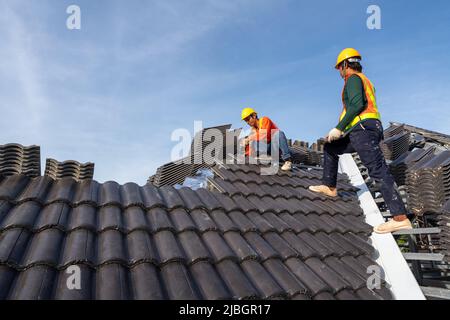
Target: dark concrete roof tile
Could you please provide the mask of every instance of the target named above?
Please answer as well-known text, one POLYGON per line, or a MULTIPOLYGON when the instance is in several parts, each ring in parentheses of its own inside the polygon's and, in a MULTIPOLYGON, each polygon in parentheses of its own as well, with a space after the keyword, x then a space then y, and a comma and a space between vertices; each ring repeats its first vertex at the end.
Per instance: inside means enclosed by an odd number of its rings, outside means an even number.
POLYGON ((280 254, 271 247, 266 240, 264 240, 261 236, 254 232, 250 232, 244 235, 246 240, 252 247, 257 253, 262 261, 264 261, 271 258, 281 258, 280 254))
POLYGON ((317 237, 316 237, 308 232, 303 232, 297 235, 302 240, 310 247, 316 252, 319 257, 323 258, 328 256, 334 254, 334 253, 327 245, 320 242, 317 237))
POLYGON ((299 220, 295 219, 293 215, 288 213, 283 213, 278 216, 291 228, 291 229, 297 233, 299 233, 308 230, 308 226, 304 224, 302 224, 299 220))
POLYGON ((348 283, 349 283, 352 289, 356 290, 366 286, 366 280, 350 268, 340 260, 335 257, 329 257, 324 260, 328 266, 329 266, 335 271, 348 283))
POLYGON ((78 206, 79 205, 85 203, 96 205, 98 201, 99 197, 99 193, 100 185, 97 181, 91 180, 85 180, 77 184, 75 194, 73 199, 73 203, 78 206))
POLYGON ((298 237, 298 236, 291 232, 286 232, 282 234, 282 238, 304 259, 306 259, 315 256, 319 256, 319 255, 312 247, 308 246, 304 240, 298 237))
POLYGON ((95 255, 95 245, 96 237, 94 233, 90 231, 83 229, 79 229, 73 231, 68 234, 65 240, 61 258, 60 259, 60 265, 67 266, 73 264, 85 263, 91 265, 96 265, 97 263, 95 255))
POLYGON ((289 268, 292 273, 305 285, 313 297, 321 293, 326 292, 330 289, 326 283, 318 276, 303 262, 297 258, 291 258, 287 260, 286 259, 285 263, 289 268))
POLYGON ((315 237, 322 243, 328 246, 335 256, 340 257, 351 254, 351 252, 342 247, 336 242, 327 234, 323 232, 319 232, 314 234, 315 237))
POLYGON ((168 298, 174 300, 195 300, 201 298, 198 293, 198 291, 194 282, 186 267, 182 263, 178 262, 172 262, 165 265, 161 267, 161 275, 166 289, 168 294, 168 298))
POLYGON ((120 264, 115 263, 111 263, 100 266, 97 272, 96 277, 96 299, 101 300, 126 300, 131 298, 131 293, 129 287, 129 280, 126 268, 120 264))
POLYGON ((27 249, 27 253, 22 263, 25 266, 36 264, 44 264, 52 266, 57 266, 59 261, 59 257, 61 252, 63 236, 63 232, 57 229, 47 229, 36 234, 32 237, 30 245, 27 249))
POLYGON ((156 232, 160 230, 175 230, 175 228, 173 227, 170 219, 167 212, 164 209, 156 207, 154 208, 149 210, 146 215, 151 227, 154 232, 156 232))
POLYGON ((9 299, 16 300, 49 300, 52 296, 53 285, 56 277, 56 270, 52 267, 40 265, 30 267, 30 268, 19 273, 17 277, 16 282, 9 294, 9 299))
POLYGON ((71 230, 79 228, 88 229, 93 231, 97 231, 97 217, 98 217, 97 213, 96 208, 90 205, 80 205, 80 206, 73 208, 71 211, 68 224, 68 230, 71 230))
POLYGON ((135 230, 146 230, 151 231, 148 224, 146 219, 145 212, 142 208, 138 207, 130 207, 123 210, 122 215, 122 221, 124 229, 128 232, 135 230))
POLYGON ((16 277, 18 272, 14 269, 5 265, 1 265, 0 263, 0 299, 2 300, 6 300, 8 296, 9 289, 11 288, 13 282, 16 277))
POLYGON ((142 263, 137 265, 130 269, 130 278, 133 285, 133 295, 134 299, 141 300, 162 300, 166 298, 164 292, 163 285, 161 284, 158 276, 159 272, 155 266, 151 264, 147 263, 142 263))
POLYGON ((48 193, 52 185, 53 180, 51 178, 44 176, 40 176, 42 177, 37 177, 30 180, 26 188, 16 200, 18 202, 22 202, 31 200, 43 203, 45 202, 47 193, 48 193))
POLYGON ((98 205, 102 206, 115 204, 116 205, 121 205, 120 188, 119 184, 116 182, 110 181, 101 185, 99 192, 99 196, 98 205))
POLYGON ((181 209, 175 209, 170 212, 170 217, 173 224, 177 232, 179 232, 187 230, 195 230, 198 228, 197 227, 193 220, 191 215, 184 209, 179 208, 181 209))
POLYGON ((159 255, 161 264, 165 264, 174 261, 184 261, 185 257, 182 252, 173 233, 170 231, 163 230, 158 232, 154 235, 154 239, 159 255))
POLYGON ((237 210, 241 210, 241 209, 237 203, 231 198, 225 195, 217 193, 216 194, 215 192, 214 197, 218 202, 219 203, 221 208, 222 208, 226 211, 229 212, 237 210))
POLYGON ((252 282, 253 286, 257 288, 262 298, 274 298, 286 296, 285 291, 280 287, 272 276, 268 272, 263 266, 256 261, 250 260, 246 260, 241 265, 247 276, 252 282))
POLYGON ((349 289, 344 289, 336 294, 335 297, 339 300, 359 300, 359 299, 353 291, 349 289))
POLYGON ((165 202, 166 208, 171 209, 179 207, 184 207, 184 202, 180 196, 175 188, 167 186, 163 186, 165 187, 160 188, 160 193, 163 198, 165 202))
POLYGON ((271 232, 264 234, 263 237, 271 246, 271 247, 275 249, 283 259, 287 259, 293 257, 297 257, 298 253, 279 235, 278 234, 273 232, 271 232))
POLYGON ((146 185, 142 187, 142 196, 144 203, 144 204, 147 209, 164 206, 164 201, 157 188, 151 185, 147 184, 146 185))
POLYGON ((230 291, 231 291, 231 298, 236 299, 246 299, 259 298, 259 294, 248 278, 245 275, 243 271, 237 263, 233 261, 229 260, 223 260, 216 265, 218 272, 230 291))
POLYGON ((253 222, 249 220, 249 218, 242 213, 238 211, 233 211, 228 214, 229 218, 231 218, 234 224, 238 227, 241 232, 242 233, 246 233, 250 231, 257 231, 257 228, 253 222))
POLYGON ((218 211, 213 211, 210 216, 207 211, 203 210, 196 209, 191 212, 191 216, 197 226, 198 229, 202 232, 204 232, 210 230, 215 230, 219 229, 215 222, 216 215, 213 215, 217 213, 218 214, 222 212, 218 211))
POLYGON ((210 254, 208 250, 204 245, 199 237, 196 232, 190 231, 184 231, 178 235, 179 240, 184 250, 187 259, 187 263, 190 264, 196 263, 198 261, 212 261, 213 259, 210 254))
POLYGON ((73 197, 73 193, 76 186, 76 181, 71 178, 64 178, 54 182, 52 185, 45 201, 46 204, 54 202, 62 202, 71 203, 73 197))
POLYGON ((122 221, 123 214, 121 208, 116 206, 106 206, 108 207, 103 207, 98 210, 98 230, 101 231, 110 229, 115 230, 124 230, 124 225, 122 221))
POLYGON ((127 183, 119 188, 122 201, 122 206, 126 208, 132 206, 142 206, 143 204, 143 200, 140 193, 140 187, 135 183, 127 183))
POLYGON ((272 225, 260 214, 255 211, 251 211, 246 214, 247 218, 258 228, 259 232, 263 234, 267 232, 274 231, 276 231, 276 228, 272 225))
POLYGON ((231 231, 224 234, 224 238, 229 246, 234 252, 234 253, 238 258, 239 260, 258 259, 258 255, 253 249, 238 232, 231 231))
POLYGON ((356 295, 361 299, 366 300, 382 300, 382 298, 373 291, 368 289, 367 287, 362 287, 356 291, 356 295))
POLYGON ((344 236, 340 234, 336 233, 332 233, 331 235, 330 233, 330 238, 332 239, 340 246, 345 250, 349 252, 351 252, 351 254, 355 256, 360 255, 365 253, 357 244, 353 244, 351 240, 349 240, 344 236))
POLYGON ((33 229, 36 221, 40 213, 41 206, 37 203, 33 202, 26 202, 16 206, 10 210, 8 214, 6 214, 0 226, 1 229, 5 229, 15 227, 21 227, 29 229, 33 229))
POLYGON ((0 200, 15 200, 17 196, 19 196, 23 192, 27 185, 30 180, 30 178, 26 176, 22 175, 14 175, 6 177, 1 181, 0 186, 0 200))
POLYGON ((333 294, 332 294, 328 292, 321 292, 313 297, 313 300, 336 300, 336 299, 333 294))
POLYGON ((8 265, 12 265, 19 266, 21 262, 23 256, 25 252, 30 239, 30 234, 27 230, 18 228, 5 231, 0 234, 0 263, 4 263, 8 265))
POLYGON ((280 260, 273 259, 269 259, 263 263, 265 267, 270 273, 281 287, 291 296, 299 294, 310 294, 305 286, 305 285, 300 282, 289 270, 280 260))
POLYGON ((316 274, 326 283, 327 283, 332 290, 333 293, 336 293, 344 289, 349 287, 348 283, 343 280, 339 276, 335 271, 325 264, 318 258, 313 257, 306 260, 305 262, 308 267, 313 270, 315 274, 316 274))
POLYGON ((292 230, 292 228, 284 221, 278 217, 278 216, 271 212, 268 212, 263 214, 264 219, 266 219, 271 225, 275 227, 276 230, 280 233, 282 233, 288 230, 292 230))
POLYGON ((229 299, 230 295, 225 285, 215 270, 212 265, 207 262, 200 262, 190 266, 190 270, 193 278, 194 278, 203 299, 212 300, 225 299, 229 299))
POLYGON ((189 188, 182 188, 178 190, 178 192, 184 202, 185 208, 189 209, 190 210, 199 209, 205 207, 204 203, 202 201, 195 191, 189 188))
POLYGON ((128 260, 125 249, 124 244, 123 234, 121 232, 114 230, 108 230, 99 234, 98 239, 98 260, 97 262, 99 265, 113 262, 122 263, 126 264, 128 260))
POLYGON ((132 232, 126 236, 126 246, 129 258, 128 263, 131 265, 144 262, 148 263, 152 263, 158 265, 159 261, 154 242, 151 236, 148 232, 140 230, 132 232))
POLYGON ((214 230, 218 229, 224 233, 230 231, 239 231, 239 229, 228 216, 226 213, 220 210, 216 210, 211 213, 211 216, 217 227, 212 228, 212 227, 205 230, 214 230))
POLYGON ((54 203, 47 206, 42 209, 41 213, 35 222, 34 226, 34 230, 41 230, 46 229, 52 227, 58 228, 65 231, 67 228, 69 220, 71 208, 65 203, 54 203))
POLYGON ((218 232, 214 231, 210 231, 202 234, 202 239, 208 248, 210 252, 214 257, 215 261, 218 262, 225 260, 225 259, 238 260, 237 257, 224 239, 218 232))

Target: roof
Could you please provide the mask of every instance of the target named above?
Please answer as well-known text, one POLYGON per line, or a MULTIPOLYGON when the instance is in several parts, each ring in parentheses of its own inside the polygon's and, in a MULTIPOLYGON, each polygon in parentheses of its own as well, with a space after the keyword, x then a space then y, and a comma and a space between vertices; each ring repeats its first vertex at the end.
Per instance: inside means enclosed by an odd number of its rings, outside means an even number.
POLYGON ((355 194, 356 189, 347 183, 344 176, 340 176, 340 184, 344 191, 337 200, 315 195, 307 190, 307 186, 319 182, 320 171, 296 169, 291 173, 281 173, 271 176, 259 175, 260 165, 223 165, 212 168, 216 175, 210 182, 210 190, 175 189, 169 186, 158 188, 151 185, 139 186, 133 183, 120 185, 115 182, 99 183, 93 180, 78 182, 71 178, 55 180, 45 176, 31 178, 21 174, 0 178, 0 299, 216 299, 273 298, 296 299, 392 299, 384 281, 381 289, 369 290, 366 284, 368 276, 367 268, 374 265, 377 253, 368 241, 372 229, 365 222, 355 194), (72 265, 79 266, 82 275, 81 290, 71 290, 65 285, 69 275, 66 271, 72 265))

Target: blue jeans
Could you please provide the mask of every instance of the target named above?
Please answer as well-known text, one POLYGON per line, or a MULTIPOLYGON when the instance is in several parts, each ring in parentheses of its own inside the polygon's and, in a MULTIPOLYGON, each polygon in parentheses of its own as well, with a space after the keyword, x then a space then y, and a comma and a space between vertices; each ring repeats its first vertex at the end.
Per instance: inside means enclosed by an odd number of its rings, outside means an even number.
POLYGON ((370 177, 380 184, 380 191, 391 214, 395 216, 406 214, 406 209, 402 200, 398 192, 395 187, 395 181, 389 170, 379 144, 383 139, 383 129, 380 121, 376 120, 367 120, 356 126, 345 138, 324 145, 324 159, 323 184, 330 187, 336 187, 337 179, 339 156, 345 153, 352 153, 357 152, 364 166, 368 169, 370 177))
MULTIPOLYGON (((257 143, 255 141, 253 146, 252 144, 252 149, 255 150, 260 150, 259 148, 264 148, 268 151, 266 151, 267 155, 271 155, 272 145, 272 143, 275 149, 278 145, 278 148, 280 152, 280 158, 284 161, 285 161, 291 158, 290 150, 289 149, 287 139, 283 131, 279 130, 273 134, 271 138, 271 142, 267 143, 261 141, 257 143), (257 144, 258 148, 253 148, 257 144)), ((258 154, 259 156, 259 151, 258 154)))

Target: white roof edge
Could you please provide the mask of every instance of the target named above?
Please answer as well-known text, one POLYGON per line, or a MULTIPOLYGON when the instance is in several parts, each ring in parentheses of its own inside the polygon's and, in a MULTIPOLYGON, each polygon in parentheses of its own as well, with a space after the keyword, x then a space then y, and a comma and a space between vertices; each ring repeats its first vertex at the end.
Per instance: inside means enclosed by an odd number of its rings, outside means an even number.
MULTIPOLYGON (((376 262, 383 267, 385 275, 385 279, 390 286, 390 289, 396 300, 426 300, 413 274, 403 256, 394 238, 391 234, 380 235, 373 232, 370 237, 372 244, 379 254, 376 262)), ((366 223, 370 225, 375 226, 384 222, 383 217, 376 204, 351 154, 345 154, 340 157, 339 165, 341 172, 346 173, 349 177, 352 185, 359 188, 358 197, 365 216, 366 223)))

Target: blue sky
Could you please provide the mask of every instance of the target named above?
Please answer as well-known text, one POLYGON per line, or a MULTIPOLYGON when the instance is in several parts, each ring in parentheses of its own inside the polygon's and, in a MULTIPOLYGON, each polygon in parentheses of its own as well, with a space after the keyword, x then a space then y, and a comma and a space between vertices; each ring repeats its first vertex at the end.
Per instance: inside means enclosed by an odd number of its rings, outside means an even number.
POLYGON ((252 106, 261 114, 271 117, 290 137, 313 142, 334 127, 341 108, 340 97, 343 83, 333 67, 337 54, 345 47, 356 47, 362 54, 366 75, 374 82, 385 127, 391 121, 399 121, 450 134, 450 4, 447 0, 423 1, 370 1, 358 0, 336 1, 262 0, 135 0, 129 1, 107 0, 3 0, 0 5, 0 125, 2 129, 0 144, 15 142, 27 145, 36 144, 41 146, 42 160, 46 158, 95 162, 95 179, 99 181, 115 180, 121 183, 132 181, 143 184, 159 165, 169 161, 172 147, 171 134, 177 128, 193 129, 194 120, 201 120, 208 126, 230 123, 235 127, 242 127, 239 115, 242 107, 252 106), (71 3, 81 7, 82 30, 66 29, 66 9, 71 3), (366 26, 367 8, 371 3, 381 7, 382 30, 369 30, 366 26))

